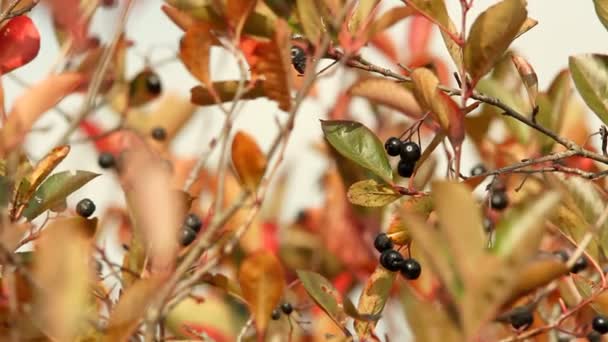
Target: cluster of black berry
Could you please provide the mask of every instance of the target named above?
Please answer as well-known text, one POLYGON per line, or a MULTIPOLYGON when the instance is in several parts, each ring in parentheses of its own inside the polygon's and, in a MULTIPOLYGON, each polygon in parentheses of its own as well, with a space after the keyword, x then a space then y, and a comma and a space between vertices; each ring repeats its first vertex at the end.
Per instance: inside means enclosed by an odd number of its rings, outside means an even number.
POLYGON ((412 280, 417 279, 421 273, 421 265, 414 258, 404 259, 400 252, 393 249, 393 243, 386 233, 381 233, 375 238, 374 247, 381 253, 380 260, 380 264, 389 271, 395 272, 400 271, 405 278, 412 280))
POLYGON ((290 303, 286 302, 286 303, 281 304, 279 308, 274 309, 271 314, 271 319, 274 320, 279 320, 281 316, 281 312, 288 316, 294 311, 293 307, 290 303))
POLYGON ((192 213, 185 218, 182 228, 180 239, 180 244, 185 247, 191 244, 195 240, 197 235, 200 231, 202 226, 202 222, 198 216, 192 213))
POLYGON ((400 160, 397 167, 398 174, 403 177, 407 178, 411 177, 415 169, 416 163, 421 158, 421 150, 419 145, 411 141, 402 141, 398 138, 392 137, 387 139, 384 146, 386 151, 389 156, 400 156, 400 160))
POLYGON ((303 74, 305 73, 307 56, 305 51, 302 47, 295 45, 294 44, 291 48, 291 58, 293 67, 299 72, 297 73, 303 74))

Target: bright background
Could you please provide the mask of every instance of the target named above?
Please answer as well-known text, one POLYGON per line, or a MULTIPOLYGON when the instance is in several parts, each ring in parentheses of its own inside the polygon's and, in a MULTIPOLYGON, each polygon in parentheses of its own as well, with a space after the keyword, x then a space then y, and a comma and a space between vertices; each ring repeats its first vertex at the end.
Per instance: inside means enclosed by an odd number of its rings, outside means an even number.
MULTIPOLYGON (((531 63, 538 75, 541 89, 545 88, 556 73, 567 66, 568 56, 581 53, 608 51, 608 33, 596 17, 591 0, 529 0, 529 16, 538 20, 540 24, 514 42, 515 49, 531 63)), ((323 79, 319 84, 319 99, 304 103, 297 118, 296 127, 288 149, 283 168, 292 175, 291 191, 282 220, 291 219, 300 208, 322 204, 317 177, 327 164, 310 146, 321 137, 319 122, 333 103, 339 89, 348 86, 349 79, 341 69, 331 77, 323 79)), ((137 43, 128 56, 128 74, 134 76, 144 65, 144 54, 154 63, 176 54, 181 32, 160 11, 161 0, 140 0, 128 21, 127 36, 137 43)), ((77 145, 58 169, 83 169, 104 173, 70 198, 69 204, 74 205, 83 195, 92 198, 101 210, 111 203, 122 203, 123 199, 114 176, 98 168, 96 161, 97 155, 90 145, 77 145)), ((267 147, 277 131, 275 118, 285 118, 274 103, 266 100, 255 100, 244 106, 236 121, 236 126, 255 136, 262 147, 267 147)), ((206 150, 210 140, 219 133, 222 115, 210 106, 198 110, 187 129, 174 146, 180 155, 196 155, 206 150)), ((47 10, 39 5, 31 14, 42 33, 41 54, 31 63, 14 73, 30 84, 42 79, 52 66, 58 53, 58 47, 47 10)), ((33 159, 37 160, 48 151, 68 126, 55 112, 48 112, 36 127, 51 127, 49 132, 32 134, 27 138, 26 149, 33 159)), ((188 97, 190 88, 197 84, 179 62, 164 65, 156 70, 160 75, 165 89, 188 97)), ((116 27, 117 10, 99 10, 93 23, 93 31, 107 41, 116 27)), ((215 51, 212 62, 212 76, 217 79, 231 79, 237 77, 238 73, 230 57, 215 51)), ((22 87, 8 78, 3 78, 8 109, 12 100, 23 91, 22 87)), ((400 46, 405 46, 406 23, 390 29, 400 46)), ((449 61, 439 34, 435 32, 432 51, 449 61)), ((80 98, 68 98, 60 106, 72 114, 78 109, 80 98)), ((471 19, 496 0, 475 0, 471 19)), ((459 0, 446 0, 454 22, 459 22, 459 0)), ((464 172, 475 162, 475 153, 465 146, 464 172)), ((95 115, 111 127, 116 120, 110 113, 101 111, 95 115)), ((599 125, 599 121, 590 115, 589 121, 593 132, 599 125)), ((388 6, 399 4, 399 0, 384 0, 388 6)), ((364 50, 364 56, 373 60, 374 54, 364 50)), ((391 308, 392 316, 398 319, 400 313, 391 308)), ((356 112, 367 110, 363 108, 352 108, 356 112)), ((402 57, 407 56, 407 51, 401 51, 402 57)), ((385 65, 396 70, 396 66, 385 65)))

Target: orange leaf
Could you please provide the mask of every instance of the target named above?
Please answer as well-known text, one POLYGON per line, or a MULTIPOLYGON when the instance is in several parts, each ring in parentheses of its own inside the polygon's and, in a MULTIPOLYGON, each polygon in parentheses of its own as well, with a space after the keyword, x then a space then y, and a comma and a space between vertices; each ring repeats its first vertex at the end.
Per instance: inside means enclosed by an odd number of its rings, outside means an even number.
POLYGON ((369 101, 395 109, 409 117, 415 119, 419 119, 422 113, 420 106, 411 92, 401 84, 382 78, 367 78, 357 82, 348 90, 348 94, 352 96, 359 96, 367 98, 369 101))
POLYGON ((232 163, 241 182, 248 190, 255 191, 261 180, 266 168, 267 162, 266 158, 254 139, 249 135, 243 132, 239 131, 235 136, 232 143, 232 163))
POLYGON ((252 65, 251 68, 254 75, 262 75, 265 79, 263 86, 267 97, 278 102, 279 108, 284 111, 290 111, 292 106, 290 91, 292 89, 290 48, 290 35, 287 23, 283 20, 278 20, 274 36, 272 40, 258 45, 254 55, 258 57, 257 63, 252 65))
POLYGON ((167 17, 184 32, 188 30, 188 28, 194 24, 194 19, 188 14, 172 6, 165 4, 161 6, 162 11, 167 15, 167 17))
POLYGON ((206 23, 198 22, 196 24, 189 26, 180 44, 180 58, 190 73, 200 81, 209 87, 211 84, 211 80, 209 71, 210 55, 210 49, 215 39, 210 32, 210 28, 206 23))
POLYGON ((31 88, 24 94, 15 100, 13 107, 5 124, 0 133, 0 155, 13 148, 20 143, 23 138, 42 114, 55 106, 58 102, 71 93, 78 87, 82 80, 82 75, 77 73, 66 73, 57 75, 51 75, 31 88))
POLYGON ((433 27, 433 23, 421 15, 416 15, 410 23, 408 43, 409 49, 411 56, 416 56, 426 54, 428 47, 433 27))
POLYGON ((443 129, 447 131, 449 122, 448 113, 448 109, 445 105, 445 102, 438 99, 438 89, 439 81, 435 75, 429 70, 425 68, 416 68, 411 74, 412 81, 414 82, 414 94, 420 105, 425 109, 431 111, 434 115, 436 121, 440 124, 443 129))
POLYGON ((258 334, 263 334, 266 329, 272 311, 279 303, 282 297, 285 286, 285 274, 279 261, 271 252, 265 251, 260 251, 248 256, 241 265, 239 271, 239 281, 243 295, 247 302, 255 321, 258 334))

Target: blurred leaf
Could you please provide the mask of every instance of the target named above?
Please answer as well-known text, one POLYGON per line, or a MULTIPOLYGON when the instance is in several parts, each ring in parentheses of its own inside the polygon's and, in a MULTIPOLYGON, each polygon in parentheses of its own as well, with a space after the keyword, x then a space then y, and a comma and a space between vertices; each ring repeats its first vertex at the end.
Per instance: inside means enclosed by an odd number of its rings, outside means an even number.
POLYGON ((466 286, 474 279, 472 276, 477 270, 480 258, 483 257, 486 240, 484 232, 480 210, 476 203, 472 194, 466 186, 460 183, 456 183, 445 181, 437 181, 432 184, 432 196, 442 233, 446 237, 450 250, 460 274, 466 286))
POLYGON ((422 113, 421 109, 412 93, 402 85, 390 80, 382 78, 367 78, 357 82, 346 92, 352 96, 358 96, 366 98, 371 102, 389 107, 398 111, 414 119, 419 119, 422 113))
POLYGON ((258 59, 256 63, 250 66, 254 75, 263 75, 265 80, 262 84, 265 94, 269 99, 277 101, 278 105, 280 109, 287 112, 291 110, 292 106, 291 96, 290 92, 292 88, 292 70, 290 52, 289 48, 290 44, 290 34, 289 29, 285 21, 279 19, 276 24, 276 28, 272 41, 260 43, 257 47, 254 53, 258 59))
POLYGON ((227 18, 230 23, 235 30, 237 37, 240 36, 241 31, 247 19, 251 13, 255 8, 257 0, 227 0, 226 6, 225 10, 227 18))
POLYGON ((10 150, 20 143, 24 137, 30 130, 35 122, 48 110, 52 108, 66 96, 76 90, 83 80, 81 75, 76 73, 64 73, 51 75, 30 88, 14 101, 13 106, 4 125, 0 131, 0 155, 10 150))
POLYGON ((8 177, 4 176, 0 176, 0 207, 5 207, 8 205, 10 198, 10 182, 8 177))
POLYGON ((439 132, 434 135, 434 136, 432 141, 427 145, 422 154, 420 159, 419 160, 416 164, 415 172, 417 173, 418 171, 438 146, 442 143, 446 136, 447 135, 443 132, 439 132))
POLYGON ((527 60, 520 56, 513 54, 511 57, 513 62, 516 67, 518 72, 527 92, 530 103, 531 108, 536 108, 536 98, 538 95, 538 78, 534 70, 527 60))
POLYGON ((432 157, 423 163, 417 168, 416 173, 414 177, 414 189, 424 189, 430 181, 435 175, 437 168, 437 159, 432 157))
MULTIPOLYGON (((557 213, 552 220, 552 221, 564 235, 569 237, 578 243, 580 243, 582 239, 588 230, 589 224, 579 211, 575 209, 573 210, 562 204, 557 210, 557 213)), ((585 250, 591 257, 595 259, 599 258, 599 245, 598 241, 601 241, 596 237, 594 237, 585 250)), ((565 198, 569 196, 564 193, 564 198, 562 201, 565 203, 569 201, 565 198)))
POLYGON ((0 74, 6 74, 28 63, 37 56, 40 48, 40 35, 36 27, 31 18, 25 15, 19 15, 7 21, 0 29, 0 44, 3 48, 0 52, 0 74))
POLYGON ((198 22, 188 28, 180 43, 180 50, 179 54, 180 58, 190 73, 201 82, 208 87, 212 86, 210 74, 210 49, 215 37, 211 34, 210 27, 204 23, 198 22))
POLYGON ((58 219, 53 221, 46 227, 38 241, 34 270, 34 278, 36 282, 35 293, 35 315, 39 317, 43 330, 55 339, 63 341, 73 340, 88 324, 88 319, 95 320, 95 316, 87 317, 86 310, 89 286, 89 278, 92 274, 92 268, 89 263, 90 257, 90 244, 87 236, 82 233, 87 231, 86 220, 72 220, 58 219))
POLYGON ((528 17, 524 22, 520 28, 518 32, 515 37, 515 39, 519 37, 527 32, 531 29, 535 27, 538 23, 538 21, 532 18, 528 17))
POLYGON ((357 182, 350 186, 347 195, 350 202, 356 205, 367 207, 382 207, 400 198, 402 195, 397 192, 394 188, 386 184, 379 184, 376 180, 370 179, 357 182))
POLYGON ((340 327, 346 332, 346 317, 345 313, 339 302, 341 295, 330 282, 321 275, 312 271, 296 270, 297 274, 304 288, 309 295, 322 310, 340 327))
POLYGON ((253 137, 239 130, 234 137, 232 144, 232 162, 236 172, 241 182, 249 191, 254 192, 258 186, 263 176, 266 169, 267 161, 265 156, 253 138, 253 137))
POLYGON ((598 17, 600 21, 604 26, 607 30, 608 28, 608 1, 604 0, 593 0, 595 10, 598 17))
POLYGON ((371 20, 370 16, 380 1, 381 0, 359 0, 348 23, 349 29, 352 34, 357 34, 361 28, 366 26, 369 22, 371 20))
MULTIPOLYGON (((370 315, 380 315, 382 312, 389 296, 394 281, 397 273, 389 271, 380 266, 378 266, 375 271, 371 274, 366 283, 359 298, 358 309, 359 312, 370 315)), ((378 321, 355 321, 354 326, 359 338, 365 340, 373 335, 374 329, 378 321)))
POLYGON ((604 85, 608 84, 608 55, 594 54, 583 54, 569 57, 569 68, 576 87, 581 96, 585 102, 595 113, 604 124, 608 124, 608 104, 605 100, 608 96, 608 88, 604 85))
POLYGON ((465 119, 465 124, 466 134, 473 142, 478 150, 479 151, 483 142, 485 139, 490 126, 495 117, 490 111, 486 110, 482 110, 478 115, 467 115, 465 119))
POLYGON ((223 289, 227 293, 244 302, 247 301, 243 298, 241 290, 238 284, 229 278, 222 274, 217 273, 213 274, 207 273, 201 276, 201 281, 207 284, 223 289))
POLYGON ((272 310, 276 308, 283 296, 283 292, 285 288, 285 274, 279 261, 271 252, 261 251, 250 255, 244 260, 239 269, 238 279, 241 287, 243 296, 247 301, 251 313, 255 320, 258 336, 263 336, 269 322, 272 310))
POLYGON ((426 54, 428 51, 430 41, 434 26, 432 22, 423 16, 421 15, 417 15, 412 18, 409 25, 408 42, 408 48, 412 56, 420 56, 426 54))
POLYGON ((523 296, 538 288, 546 285, 552 281, 562 276, 567 275, 569 271, 565 263, 557 258, 540 258, 527 263, 518 270, 510 297, 514 300, 523 296))
POLYGON ((415 12, 411 7, 407 6, 398 6, 390 9, 383 13, 379 18, 372 22, 367 31, 367 40, 372 39, 375 35, 380 33, 391 27, 397 23, 410 16, 414 14, 415 12))
POLYGON ((344 297, 343 302, 344 312, 350 317, 358 321, 370 322, 374 322, 380 319, 380 315, 373 315, 360 313, 348 297, 344 297))
POLYGON ((431 112, 434 117, 434 119, 447 133, 449 124, 450 108, 448 107, 448 103, 441 98, 439 94, 440 90, 438 90, 439 81, 437 77, 433 72, 426 68, 417 68, 411 73, 411 77, 414 84, 414 93, 415 97, 422 108, 431 112))
POLYGON ((264 0, 264 3, 277 15, 284 18, 288 18, 291 14, 296 1, 294 0, 264 0))
MULTIPOLYGON (((555 108, 556 103, 551 102, 547 94, 541 93, 536 100, 539 109, 536 115, 536 119, 537 123, 553 131, 558 131, 559 129, 558 125, 559 115, 558 108, 555 108)), ((546 135, 539 132, 533 132, 541 148, 541 153, 550 153, 555 143, 555 141, 546 135)))
POLYGON ((527 17, 526 4, 526 0, 504 0, 492 6, 485 11, 476 19, 471 28, 464 50, 464 61, 465 67, 475 83, 492 69, 495 64, 507 49, 516 36, 527 17))
POLYGON ((503 258, 510 260, 517 265, 527 261, 535 254, 545 229, 544 221, 550 217, 560 200, 560 194, 554 191, 549 191, 544 193, 542 197, 529 203, 523 203, 514 208, 510 209, 499 223, 496 229, 496 236, 494 245, 492 251, 503 258))
POLYGON ((148 307, 156 297, 159 288, 165 283, 164 280, 156 278, 139 279, 124 292, 110 314, 110 316, 104 341, 128 341, 137 328, 148 307))
MULTIPOLYGON (((221 102, 230 102, 235 98, 239 85, 239 81, 219 81, 217 82, 213 82, 213 88, 217 94, 221 102)), ((213 97, 209 91, 205 86, 197 86, 191 89, 191 103, 202 106, 215 105, 216 103, 213 97)), ((255 82, 255 84, 251 87, 247 87, 241 98, 243 100, 250 100, 259 98, 265 96, 264 84, 265 82, 260 80, 255 82)))
POLYGON ((48 227, 43 230, 49 234, 54 234, 53 231, 56 227, 67 226, 73 227, 72 230, 74 232, 78 232, 79 236, 90 241, 95 237, 97 231, 98 221, 99 221, 96 217, 92 218, 86 218, 79 216, 66 216, 64 217, 58 217, 54 219, 54 225, 48 227))
POLYGON ((168 18, 184 32, 188 30, 188 28, 194 24, 194 18, 185 12, 178 9, 172 6, 166 4, 162 4, 161 7, 162 10, 168 18))
POLYGON ((322 18, 319 12, 319 9, 315 0, 296 0, 297 4, 297 9, 298 17, 303 29, 306 38, 314 44, 320 42, 321 35, 324 30, 324 26, 321 19, 322 18))
POLYGON ((392 184, 392 170, 388 160, 382 143, 371 130, 360 123, 352 121, 341 121, 337 120, 331 121, 325 121, 321 121, 323 131, 326 139, 339 153, 363 167, 371 171, 388 183, 392 184))
MULTIPOLYGON (((396 215, 392 219, 386 232, 394 243, 400 245, 404 245, 412 241, 409 231, 409 224, 407 221, 403 221, 400 215, 396 215)), ((434 209, 433 202, 431 196, 426 196, 422 197, 411 197, 404 201, 402 207, 420 216, 421 218, 426 219, 434 209)))
POLYGON ((59 202, 65 201, 68 196, 79 189, 100 174, 86 171, 77 171, 74 173, 70 171, 64 171, 50 176, 37 190, 32 198, 28 203, 22 215, 31 221, 47 210, 51 208, 59 202))

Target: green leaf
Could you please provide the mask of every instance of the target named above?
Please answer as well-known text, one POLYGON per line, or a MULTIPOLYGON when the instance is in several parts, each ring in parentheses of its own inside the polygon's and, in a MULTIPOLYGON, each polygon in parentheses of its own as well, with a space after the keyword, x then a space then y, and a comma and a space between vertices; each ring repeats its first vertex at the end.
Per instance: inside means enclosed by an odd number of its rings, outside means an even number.
POLYGON ((608 124, 608 87, 605 86, 608 84, 608 55, 594 54, 581 54, 583 55, 571 56, 569 59, 569 68, 576 87, 581 96, 590 109, 591 108, 604 124, 608 124))
POLYGON ((366 207, 382 207, 396 200, 402 196, 392 187, 384 183, 380 184, 374 179, 360 181, 351 185, 347 194, 349 201, 353 204, 366 207))
POLYGON ((371 130, 360 123, 352 121, 326 121, 322 120, 322 128, 326 139, 339 153, 363 167, 369 170, 391 185, 392 182, 392 170, 382 143, 371 130))
MULTIPOLYGON (((358 311, 368 315, 377 316, 381 314, 389 296, 394 281, 396 277, 396 273, 387 270, 380 266, 378 266, 374 272, 370 275, 360 296, 358 306, 358 311)), ((377 322, 375 321, 356 321, 354 325, 356 332, 361 340, 367 340, 372 334, 377 322)))
POLYGON ((64 171, 53 175, 47 178, 39 187, 32 198, 28 203, 26 208, 23 214, 28 220, 32 220, 44 212, 67 198, 71 194, 99 175, 88 171, 76 171, 75 173, 70 171, 64 171))
POLYGON ((489 8, 476 19, 471 28, 464 50, 464 60, 465 68, 472 77, 474 84, 482 77, 489 72, 504 53, 515 38, 527 18, 526 4, 526 0, 504 0, 499 3, 489 8))
POLYGON ((593 0, 594 5, 596 13, 600 21, 604 26, 607 30, 608 28, 608 0, 593 0))
POLYGON ((342 307, 338 304, 338 300, 341 296, 332 284, 320 274, 310 271, 298 270, 297 275, 306 291, 319 307, 340 327, 345 331, 346 315, 342 307))
POLYGON ((550 217, 560 200, 560 194, 555 191, 549 191, 540 198, 532 203, 524 203, 508 211, 505 217, 501 220, 496 229, 496 237, 495 244, 492 249, 496 254, 517 264, 527 261, 537 252, 537 248, 543 235, 545 227, 544 221, 550 217))

